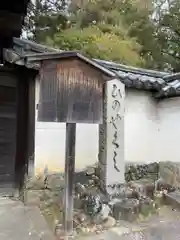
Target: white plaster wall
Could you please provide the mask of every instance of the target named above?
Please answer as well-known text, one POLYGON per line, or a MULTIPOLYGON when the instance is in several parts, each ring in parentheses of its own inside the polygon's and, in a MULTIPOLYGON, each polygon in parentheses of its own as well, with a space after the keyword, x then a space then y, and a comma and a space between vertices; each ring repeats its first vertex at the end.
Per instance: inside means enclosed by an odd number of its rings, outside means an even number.
MULTIPOLYGON (((50 123, 36 122, 35 151, 35 165, 36 171, 42 171, 47 164, 49 170, 54 171, 64 171, 65 147, 65 130, 66 126, 62 123, 50 123)), ((89 124, 77 124, 76 135, 76 169, 82 169, 87 166, 93 164, 97 162, 98 146, 98 126, 89 124)))
POLYGON ((159 138, 158 145, 158 156, 160 160, 167 161, 180 162, 180 148, 179 144, 180 138, 180 97, 174 97, 176 98, 171 98, 165 99, 159 102, 158 107, 159 116, 160 120, 159 138))
MULTIPOLYGON (((151 93, 145 91, 129 89, 126 89, 125 114, 125 162, 151 162, 157 160, 156 153, 158 124, 156 101, 151 97, 151 93)), ((61 123, 52 123, 36 122, 35 145, 35 164, 36 172, 42 171, 47 164, 49 171, 64 171, 65 147, 65 124, 61 123)), ((81 169, 96 162, 98 158, 98 125, 88 124, 77 124, 76 155, 76 169, 81 169)), ((36 104, 38 103, 39 95, 39 85, 37 81, 36 94, 36 104)))
POLYGON ((158 131, 158 123, 157 104, 156 100, 153 98, 151 93, 146 91, 131 89, 126 90, 126 97, 125 120, 125 162, 132 162, 147 163, 151 162, 156 161, 156 143, 158 131))

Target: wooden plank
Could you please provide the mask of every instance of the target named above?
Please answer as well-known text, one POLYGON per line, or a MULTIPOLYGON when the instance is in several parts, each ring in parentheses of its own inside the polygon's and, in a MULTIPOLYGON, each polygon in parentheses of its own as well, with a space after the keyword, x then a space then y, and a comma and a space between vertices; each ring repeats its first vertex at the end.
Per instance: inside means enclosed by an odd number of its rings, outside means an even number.
POLYGON ((15 105, 16 97, 16 88, 12 88, 8 87, 0 86, 0 94, 1 92, 0 101, 0 196, 1 194, 1 189, 3 189, 3 193, 4 195, 6 191, 6 195, 12 195, 12 187, 14 183, 15 165, 16 142, 16 104, 15 105), (12 186, 7 188, 6 185, 10 186, 12 186))
POLYGON ((21 15, 12 13, 5 11, 0 11, 0 31, 4 31, 2 32, 7 34, 5 35, 11 35, 11 33, 9 32, 8 34, 8 31, 15 31, 21 30, 22 22, 23 19, 21 15))

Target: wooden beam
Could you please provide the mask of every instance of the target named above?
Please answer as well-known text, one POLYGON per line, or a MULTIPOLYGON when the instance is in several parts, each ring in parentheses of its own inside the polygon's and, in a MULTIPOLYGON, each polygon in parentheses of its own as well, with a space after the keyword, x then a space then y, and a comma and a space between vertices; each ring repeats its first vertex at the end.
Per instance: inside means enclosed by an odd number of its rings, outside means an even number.
POLYGON ((20 31, 22 26, 23 18, 24 16, 19 15, 21 14, 16 14, 9 12, 5 11, 1 11, 0 9, 0 35, 5 35, 7 36, 12 35, 11 32, 18 31, 20 31))
POLYGON ((23 13, 25 14, 27 10, 27 6, 30 0, 13 0, 15 1, 7 0, 3 0, 5 1, 1 1, 0 6, 0 10, 4 10, 9 12, 22 14, 23 13))

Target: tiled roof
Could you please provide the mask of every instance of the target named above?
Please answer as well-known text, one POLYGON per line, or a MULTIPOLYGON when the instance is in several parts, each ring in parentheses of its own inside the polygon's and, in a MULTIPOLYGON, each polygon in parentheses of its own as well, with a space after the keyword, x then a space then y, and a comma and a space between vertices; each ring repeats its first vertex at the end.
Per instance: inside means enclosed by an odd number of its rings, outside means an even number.
POLYGON ((14 51, 15 49, 18 53, 22 54, 33 53, 39 53, 50 52, 54 52, 59 51, 59 50, 49 47, 48 47, 44 45, 38 44, 32 41, 24 39, 16 38, 14 38, 14 47, 13 45, 14 51))
POLYGON ((159 91, 163 86, 166 86, 166 82, 164 81, 163 77, 168 75, 168 73, 155 71, 137 68, 127 66, 123 65, 96 59, 97 62, 110 69, 115 71, 123 83, 128 87, 130 87, 140 89, 151 90, 155 90, 159 91))
MULTIPOLYGON (((180 96, 180 73, 176 74, 170 74, 166 72, 163 72, 139 68, 131 67, 125 65, 119 64, 113 62, 96 59, 92 59, 97 63, 110 70, 115 72, 120 79, 127 87, 146 90, 154 91, 157 93, 153 96, 160 98, 165 97, 169 97, 180 96)), ((61 51, 56 49, 45 46, 28 40, 22 39, 14 38, 14 50, 20 54, 23 55, 31 53, 37 53, 54 52, 61 51)))
POLYGON ((171 97, 180 96, 180 78, 178 79, 177 79, 167 83, 166 86, 165 86, 159 90, 158 95, 157 93, 156 97, 171 97))

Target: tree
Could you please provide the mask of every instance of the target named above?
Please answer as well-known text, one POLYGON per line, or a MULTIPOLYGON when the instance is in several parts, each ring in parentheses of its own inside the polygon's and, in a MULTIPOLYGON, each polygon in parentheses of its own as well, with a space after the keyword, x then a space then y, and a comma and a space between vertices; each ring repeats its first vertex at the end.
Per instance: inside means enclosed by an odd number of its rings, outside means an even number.
POLYGON ((141 66, 145 63, 140 55, 141 47, 136 41, 136 39, 128 36, 128 32, 124 26, 121 18, 122 10, 122 0, 93 0, 87 1, 85 0, 80 2, 81 6, 78 9, 78 2, 72 2, 68 9, 66 1, 55 0, 37 0, 35 7, 32 3, 29 8, 29 14, 27 18, 27 23, 29 22, 29 29, 33 37, 32 39, 40 43, 44 43, 65 50, 77 50, 90 57, 116 61, 126 64, 138 66, 141 66), (116 4, 116 10, 114 7, 116 4))
POLYGON ((146 63, 145 66, 146 68, 161 69, 161 62, 162 60, 161 49, 158 43, 156 36, 156 26, 153 20, 152 19, 153 11, 154 11, 152 6, 148 8, 138 8, 138 5, 134 5, 130 11, 125 12, 124 18, 123 18, 128 27, 128 35, 131 37, 135 37, 140 45, 142 46, 141 51, 141 55, 144 59, 146 63))
POLYGON ((47 38, 47 44, 57 47, 64 50, 77 50, 86 55, 92 58, 97 58, 107 60, 111 60, 116 62, 120 62, 124 64, 139 66, 142 66, 144 62, 143 61, 138 52, 139 52, 141 47, 135 40, 128 37, 125 38, 110 32, 103 33, 97 26, 90 26, 82 29, 78 29, 74 27, 68 29, 60 33, 55 34, 53 39, 51 38, 47 38))
POLYGON ((47 36, 52 37, 54 34, 63 30, 66 28, 67 21, 67 17, 65 13, 67 6, 66 0, 35 0, 35 3, 31 1, 30 2, 28 8, 28 13, 26 18, 25 19, 25 26, 24 30, 25 30, 29 38, 38 42, 39 43, 43 43, 47 36))
POLYGON ((30 11, 29 19, 31 22, 31 32, 33 32, 33 39, 40 43, 44 43, 52 45, 65 50, 78 50, 92 57, 98 57, 103 59, 116 61, 137 66, 144 66, 150 68, 160 68, 161 57, 160 49, 154 34, 155 33, 155 26, 149 17, 152 13, 152 7, 151 0, 73 0, 67 9, 67 3, 59 0, 37 0, 37 8, 30 11), (93 35, 93 40, 90 41, 88 34, 93 35))
POLYGON ((66 0, 36 0, 36 7, 31 3, 28 16, 26 19, 26 31, 31 32, 34 40, 40 43, 50 44, 59 48, 66 50, 78 50, 91 57, 98 57, 103 59, 110 60, 132 65, 161 70, 167 70, 176 72, 180 70, 180 4, 180 0, 71 0, 71 4, 67 4, 66 0))
POLYGON ((82 0, 84 1, 73 0, 70 6, 70 10, 72 17, 72 22, 77 26, 81 28, 89 26, 93 23, 101 29, 105 33, 107 32, 115 34, 123 38, 129 37, 134 39, 138 42, 141 47, 138 52, 144 60, 144 67, 149 68, 161 69, 161 50, 157 41, 155 37, 156 27, 154 23, 151 18, 153 11, 153 4, 152 0, 109 0, 111 1, 103 0, 90 0, 92 1, 82 0), (126 31, 123 30, 126 29, 126 31))
POLYGON ((179 0, 175 0, 167 2, 169 3, 163 6, 163 2, 158 12, 158 14, 156 22, 157 25, 156 36, 159 45, 161 49, 162 54, 161 54, 163 62, 162 63, 162 68, 165 68, 174 72, 179 72, 180 70, 180 9, 180 4, 179 0))

